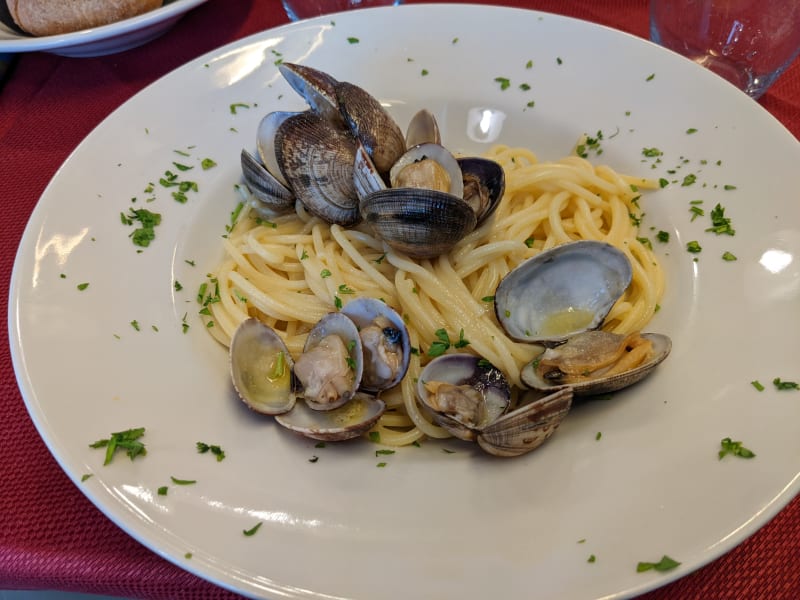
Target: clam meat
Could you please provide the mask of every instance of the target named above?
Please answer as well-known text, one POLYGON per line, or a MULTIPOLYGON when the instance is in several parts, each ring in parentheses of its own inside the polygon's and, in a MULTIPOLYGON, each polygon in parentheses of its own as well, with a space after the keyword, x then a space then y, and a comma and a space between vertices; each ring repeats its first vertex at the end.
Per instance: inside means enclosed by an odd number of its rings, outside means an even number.
POLYGON ((521 377, 524 383, 533 389, 546 390, 555 386, 570 385, 576 395, 609 393, 630 386, 647 376, 670 352, 671 340, 662 334, 636 332, 624 335, 603 331, 588 331, 571 336, 564 344, 546 349, 522 370, 521 377))

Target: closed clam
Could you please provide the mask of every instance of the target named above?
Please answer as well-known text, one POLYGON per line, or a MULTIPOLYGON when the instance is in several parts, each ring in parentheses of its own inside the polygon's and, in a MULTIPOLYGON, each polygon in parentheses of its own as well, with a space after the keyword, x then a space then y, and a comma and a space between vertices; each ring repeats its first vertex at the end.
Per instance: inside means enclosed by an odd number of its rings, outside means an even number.
POLYGON ((355 156, 355 144, 350 136, 327 120, 311 112, 304 112, 287 118, 278 128, 275 134, 275 152, 282 173, 297 197, 309 211, 330 223, 335 223, 345 226, 353 225, 359 221, 358 200, 353 181, 353 168, 355 156))

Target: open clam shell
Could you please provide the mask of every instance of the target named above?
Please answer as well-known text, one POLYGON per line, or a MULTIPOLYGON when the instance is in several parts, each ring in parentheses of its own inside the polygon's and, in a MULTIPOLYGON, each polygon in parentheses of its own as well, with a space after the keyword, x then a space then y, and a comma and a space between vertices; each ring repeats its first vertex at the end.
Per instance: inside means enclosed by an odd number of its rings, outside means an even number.
POLYGON ((463 157, 456 159, 462 172, 463 190, 463 198, 472 208, 476 215, 478 226, 490 216, 499 205, 505 190, 505 174, 501 165, 495 161, 478 157, 463 157))
MULTIPOLYGON (((568 384, 576 395, 593 395, 611 393, 635 384, 650 374, 671 352, 671 339, 666 335, 654 333, 641 333, 641 337, 651 342, 652 348, 645 361, 634 368, 611 375, 605 375, 599 370, 597 376, 587 376, 587 380, 568 384)), ((590 362, 602 352, 591 342, 584 344, 582 338, 596 334, 606 337, 625 337, 603 332, 589 332, 575 336, 562 345, 546 349, 544 353, 558 360, 559 356, 570 356, 570 360, 590 362)), ((535 367, 537 359, 524 367, 521 373, 522 382, 534 390, 547 391, 562 387, 566 384, 556 379, 549 379, 541 377, 535 367)))
POLYGON ((302 400, 297 402, 292 410, 276 416, 276 420, 283 426, 306 437, 326 441, 340 441, 356 437, 368 431, 377 421, 385 410, 385 403, 381 400, 365 394, 359 393, 341 407, 328 411, 319 411, 311 409, 302 400))
POLYGON ((347 303, 340 312, 352 320, 358 329, 363 351, 363 372, 360 390, 375 393, 392 388, 400 382, 407 372, 410 360, 411 346, 409 333, 401 315, 383 301, 369 297, 360 297, 347 303))
POLYGON ((632 277, 632 269, 627 255, 606 242, 582 240, 564 244, 542 252, 522 263, 502 279, 495 292, 495 308, 497 319, 512 338, 522 341, 552 345, 562 342, 575 333, 599 328, 613 305, 627 289, 632 277))
POLYGON ((459 439, 473 441, 477 438, 480 432, 498 420, 508 409, 510 401, 510 386, 502 372, 487 361, 473 355, 464 353, 451 353, 437 357, 427 364, 420 374, 417 384, 417 395, 437 423, 459 439), (443 392, 440 383, 449 386, 456 386, 466 391, 468 395, 459 393, 451 389, 443 392))
POLYGON ((401 184, 403 173, 426 161, 437 166, 437 170, 443 174, 444 180, 439 189, 459 198, 463 198, 464 188, 462 172, 459 162, 448 150, 439 144, 425 143, 410 148, 390 167, 390 181, 393 188, 411 187, 419 187, 429 189, 437 189, 437 182, 428 177, 420 181, 413 177, 405 179, 417 182, 412 186, 401 184))
POLYGON ((308 334, 302 354, 295 362, 294 373, 303 388, 302 395, 307 405, 313 410, 328 411, 340 407, 353 398, 360 386, 363 374, 363 350, 358 330, 354 322, 342 313, 327 313, 308 334))
POLYGON ((255 318, 250 318, 243 321, 234 332, 229 349, 229 364, 233 385, 243 402, 251 409, 260 413, 274 415, 289 411, 295 404, 296 397, 293 388, 292 376, 293 360, 283 341, 274 330, 255 318))

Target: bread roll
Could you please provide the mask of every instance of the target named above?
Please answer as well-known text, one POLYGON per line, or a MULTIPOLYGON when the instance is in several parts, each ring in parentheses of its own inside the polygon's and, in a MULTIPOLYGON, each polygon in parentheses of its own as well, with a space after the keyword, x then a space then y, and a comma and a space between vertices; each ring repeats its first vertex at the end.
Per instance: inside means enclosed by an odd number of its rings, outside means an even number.
POLYGON ((32 35, 41 36, 62 34, 100 26, 115 22, 141 14, 162 6, 164 0, 6 0, 11 16, 19 27, 32 35))

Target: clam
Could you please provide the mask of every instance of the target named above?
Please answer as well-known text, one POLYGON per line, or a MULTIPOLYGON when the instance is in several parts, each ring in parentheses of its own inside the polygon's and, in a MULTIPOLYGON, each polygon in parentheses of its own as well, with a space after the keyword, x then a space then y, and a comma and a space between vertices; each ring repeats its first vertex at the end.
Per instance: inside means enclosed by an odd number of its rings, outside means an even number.
POLYGON ((538 254, 511 271, 501 282, 495 293, 495 308, 497 319, 509 335, 518 340, 541 344, 546 349, 521 370, 521 379, 526 386, 539 391, 548 391, 568 385, 576 395, 609 393, 632 385, 648 375, 668 356, 671 348, 671 339, 663 334, 636 332, 624 335, 599 330, 610 310, 630 284, 632 272, 629 260, 623 252, 604 242, 578 241, 564 244, 538 254))
POLYGON ((283 341, 274 330, 255 318, 248 318, 238 326, 232 338, 229 350, 229 363, 232 380, 235 389, 244 403, 253 410, 260 413, 273 415, 283 413, 292 409, 296 400, 292 379, 293 360, 283 341))
POLYGON ((394 165, 406 149, 404 136, 398 125, 376 98, 358 86, 347 82, 338 82, 335 87, 340 113, 350 133, 363 144, 379 173, 384 174, 394 165))
POLYGON ((276 421, 283 426, 306 437, 326 441, 340 441, 350 439, 363 434, 373 426, 385 411, 385 403, 381 400, 367 394, 358 392, 350 401, 338 408, 323 412, 311 409, 302 400, 297 402, 292 411, 275 416, 276 421))
POLYGON ((295 360, 294 373, 302 389, 302 395, 307 405, 317 411, 326 411, 340 407, 354 397, 361 383, 363 371, 363 350, 357 327, 348 317, 341 313, 327 313, 308 334, 302 354, 295 360))
POLYGON ((361 201, 361 212, 364 219, 391 248, 416 258, 430 258, 446 253, 461 239, 475 228, 477 221, 476 215, 469 205, 460 198, 441 191, 425 189, 396 189, 388 188, 371 194, 361 201))
POLYGON ((494 161, 479 159, 456 159, 442 146, 432 143, 424 143, 409 149, 390 171, 391 188, 385 186, 363 152, 357 152, 355 171, 362 217, 389 246, 414 258, 430 258, 446 253, 494 211, 504 193, 504 174, 501 166, 494 161), (470 194, 465 200, 465 190, 470 194))
POLYGON ((278 213, 290 211, 294 206, 295 200, 293 192, 280 182, 255 156, 243 149, 241 153, 241 165, 244 178, 247 185, 255 199, 253 206, 256 210, 263 209, 278 213))
POLYGON ((354 321, 340 313, 330 313, 321 319, 309 334, 302 354, 294 362, 277 332, 254 317, 242 322, 234 333, 229 350, 231 375, 234 387, 241 398, 249 407, 258 412, 275 416, 277 422, 287 428, 310 438, 335 441, 355 437, 370 429, 385 411, 385 403, 369 394, 357 391, 362 380, 363 358, 359 333, 354 321))
POLYGON ((335 87, 338 82, 330 75, 322 71, 303 65, 285 62, 279 65, 279 71, 292 88, 307 102, 313 112, 337 124, 342 123, 335 87))
POLYGON ((501 371, 481 358, 465 353, 453 353, 434 358, 423 370, 417 385, 417 394, 423 405, 433 416, 434 421, 460 439, 477 442, 484 451, 497 456, 515 456, 534 450, 553 434, 570 410, 573 390, 567 386, 560 386, 548 394, 508 412, 511 401, 510 386, 501 371))
POLYGON ((355 156, 355 145, 351 137, 343 130, 338 128, 329 121, 311 112, 304 112, 287 118, 276 130, 274 143, 276 156, 282 173, 297 197, 309 211, 330 223, 336 223, 346 227, 359 222, 358 200, 353 181, 353 168, 355 156))
POLYGON ((401 316, 384 302, 370 297, 362 297, 351 301, 342 308, 341 312, 354 322, 358 330, 362 345, 363 357, 363 373, 361 383, 361 390, 374 393, 389 389, 400 383, 408 370, 411 348, 408 330, 401 316))
POLYGON ((670 353, 672 340, 666 335, 654 333, 634 333, 626 336, 603 331, 587 331, 570 337, 564 344, 545 350, 521 371, 521 377, 524 383, 532 389, 543 391, 569 384, 575 395, 586 395, 610 393, 632 385, 650 374, 670 353))
POLYGON ((410 148, 423 143, 431 143, 442 144, 441 136, 437 120, 431 112, 426 109, 422 109, 415 114, 409 122, 406 132, 406 147, 410 148))
POLYGON ((625 254, 613 246, 603 242, 583 240, 564 244, 542 252, 520 264, 501 280, 495 293, 495 308, 497 319, 509 335, 516 340, 551 345, 564 342, 570 335, 600 327, 611 308, 628 287, 632 277, 631 265, 625 254))

